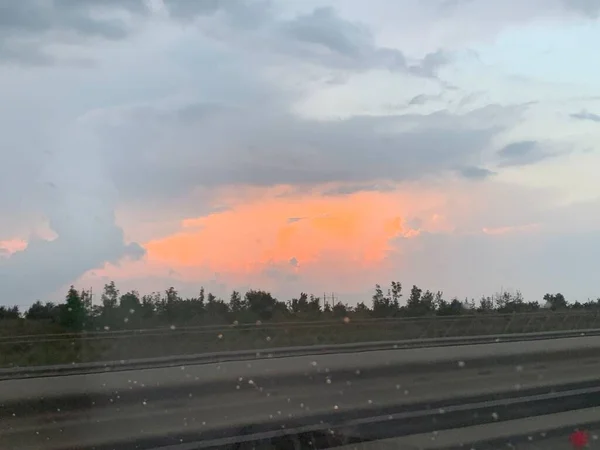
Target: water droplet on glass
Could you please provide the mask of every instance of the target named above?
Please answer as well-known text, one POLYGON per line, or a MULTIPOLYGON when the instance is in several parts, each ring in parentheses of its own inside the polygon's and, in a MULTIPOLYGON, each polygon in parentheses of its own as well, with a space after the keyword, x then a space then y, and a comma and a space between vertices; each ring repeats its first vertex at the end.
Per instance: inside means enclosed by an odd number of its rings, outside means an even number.
POLYGON ((236 320, 234 320, 233 325, 236 326, 240 323, 236 320))
POLYGON ((326 381, 327 384, 331 384, 331 382, 332 382, 330 378, 327 378, 326 381))
POLYGON ((523 371, 523 366, 521 365, 517 365, 515 369, 518 373, 519 372, 523 371))
POLYGON ((345 318, 344 316, 343 322, 347 324, 350 322, 350 318, 346 316, 345 318))
POLYGON ((334 405, 334 410, 338 410, 339 409, 338 405, 334 405))
POLYGON ((317 362, 316 361, 312 361, 311 364, 313 367, 317 366, 317 362))
POLYGON ((133 308, 129 310, 130 314, 134 314, 135 312, 135 311, 133 308))
POLYGON ((492 413, 492 417, 494 420, 498 420, 499 416, 496 412, 494 412, 492 413))
POLYGON ((459 367, 462 368, 466 366, 464 365, 466 365, 464 361, 459 361, 458 364, 459 367))
POLYGON ((409 391, 408 390, 404 390, 404 395, 408 395, 409 393, 409 391))
POLYGON ((240 389, 240 385, 236 385, 236 389, 239 390, 240 389))
POLYGON ((267 342, 270 342, 271 341, 271 337, 269 336, 267 336, 266 339, 267 342))
POLYGON ((356 375, 360 375, 361 371, 360 370, 356 370, 355 374, 356 372, 356 375))
POLYGON ((370 398, 368 401, 368 404, 372 404, 373 402, 370 398))
POLYGON ((531 441, 533 440, 533 437, 532 436, 528 436, 528 440, 531 441))
POLYGON ((398 390, 402 387, 401 386, 400 384, 396 384, 395 388, 398 390))
POLYGON ((257 326, 263 325, 262 324, 261 320, 257 320, 256 323, 257 326))
POLYGON ((110 327, 108 326, 104 326, 104 330, 107 331, 111 330, 110 329, 110 327))
POLYGON ((171 325, 170 328, 171 330, 175 330, 176 328, 176 326, 175 325, 171 325))
POLYGON ((141 403, 145 406, 147 405, 147 401, 145 400, 141 403))
POLYGON ((444 414, 445 412, 446 411, 442 408, 440 408, 439 411, 440 414, 444 414))
POLYGON ((518 384, 518 383, 514 385, 515 390, 520 390, 522 386, 520 385, 522 384, 518 384))
POLYGON ((125 323, 128 323, 129 322, 129 318, 127 317, 125 317, 124 320, 125 323))

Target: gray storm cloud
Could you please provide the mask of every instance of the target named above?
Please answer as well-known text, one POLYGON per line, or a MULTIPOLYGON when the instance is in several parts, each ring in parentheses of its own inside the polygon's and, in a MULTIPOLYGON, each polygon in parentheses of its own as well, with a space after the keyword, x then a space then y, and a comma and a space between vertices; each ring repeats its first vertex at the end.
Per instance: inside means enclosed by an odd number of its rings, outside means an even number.
POLYGON ((114 209, 118 199, 118 194, 103 169, 101 152, 93 136, 84 130, 76 127, 57 140, 50 152, 52 156, 42 175, 40 182, 43 201, 42 211, 57 237, 51 241, 33 238, 27 248, 0 262, 0 295, 6 303, 28 304, 37 297, 53 291, 74 280, 87 271, 102 266, 107 262, 115 262, 126 256, 137 258, 144 254, 143 248, 135 243, 125 244, 122 230, 115 223, 114 209))

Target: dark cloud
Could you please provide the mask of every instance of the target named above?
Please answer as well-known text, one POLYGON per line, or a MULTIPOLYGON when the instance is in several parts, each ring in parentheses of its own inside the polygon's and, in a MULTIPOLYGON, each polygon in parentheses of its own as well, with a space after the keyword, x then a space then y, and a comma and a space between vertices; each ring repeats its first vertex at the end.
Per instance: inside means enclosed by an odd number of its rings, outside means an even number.
POLYGON ((390 70, 403 70, 418 76, 430 77, 435 75, 438 69, 449 62, 449 56, 441 51, 428 54, 419 62, 415 64, 409 64, 404 54, 399 50, 377 46, 373 36, 369 30, 362 25, 350 22, 339 17, 333 8, 325 7, 315 9, 311 13, 299 16, 291 20, 281 22, 279 26, 280 33, 285 39, 281 44, 281 48, 324 65, 332 65, 352 69, 362 69, 376 67, 384 67, 390 70))
POLYGON ((56 57, 45 49, 53 41, 53 33, 60 35, 60 41, 79 45, 82 39, 91 38, 99 38, 111 40, 122 40, 131 32, 125 22, 112 18, 105 18, 95 13, 104 11, 125 10, 135 13, 146 11, 146 3, 142 0, 107 1, 91 0, 69 0, 47 1, 25 0, 14 1, 4 0, 0 3, 0 61, 20 63, 30 65, 46 65, 56 61, 56 57))
POLYGON ((468 179, 477 180, 486 179, 495 174, 496 173, 488 169, 475 166, 467 166, 469 167, 464 167, 459 170, 459 172, 463 177, 468 179))
POLYGON ((597 18, 600 11, 600 1, 596 0, 562 0, 563 4, 569 8, 573 9, 591 17, 597 18))
POLYGON ((398 181, 419 179, 427 175, 438 175, 459 167, 472 166, 493 136, 517 120, 519 109, 489 106, 459 116, 445 111, 427 115, 364 116, 338 121, 318 121, 300 118, 263 105, 263 109, 241 108, 201 116, 195 121, 176 119, 182 115, 179 110, 172 111, 170 120, 164 120, 165 113, 134 115, 119 119, 121 126, 98 127, 97 133, 105 138, 106 159, 120 194, 130 201, 138 201, 142 198, 166 199, 179 196, 196 186, 212 187, 230 184, 247 184, 263 186, 282 184, 311 184, 338 181, 362 186, 378 179, 398 181))
POLYGON ((545 151, 538 141, 521 141, 519 142, 511 143, 500 149, 497 153, 500 159, 500 167, 518 166, 534 164, 548 158, 558 156, 558 153, 545 151))
POLYGON ((600 122, 600 115, 588 112, 584 110, 582 112, 576 113, 571 114, 570 117, 575 119, 591 121, 596 122, 600 122))

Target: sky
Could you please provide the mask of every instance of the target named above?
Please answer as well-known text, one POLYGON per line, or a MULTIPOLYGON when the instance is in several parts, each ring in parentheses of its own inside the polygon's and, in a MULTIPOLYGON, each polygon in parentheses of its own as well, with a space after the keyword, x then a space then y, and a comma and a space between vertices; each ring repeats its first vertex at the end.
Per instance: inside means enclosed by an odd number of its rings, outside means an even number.
POLYGON ((375 282, 387 286, 391 279, 454 296, 476 298, 504 290, 520 290, 527 300, 540 300, 546 292, 561 292, 571 301, 600 297, 596 268, 600 239, 600 84, 597 45, 600 40, 600 0, 280 0, 0 0, 0 304, 28 305, 37 300, 60 300, 71 284, 98 292, 112 279, 123 292, 134 288, 144 294, 174 286, 186 297, 203 287, 226 299, 232 290, 266 289, 284 301, 302 293, 333 293, 346 304, 370 300, 375 282))

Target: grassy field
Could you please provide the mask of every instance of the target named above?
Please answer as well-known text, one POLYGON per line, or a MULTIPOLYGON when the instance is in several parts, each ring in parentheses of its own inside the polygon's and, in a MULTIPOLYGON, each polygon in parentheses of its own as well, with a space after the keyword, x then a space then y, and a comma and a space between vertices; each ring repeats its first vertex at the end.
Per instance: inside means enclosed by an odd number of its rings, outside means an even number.
POLYGON ((264 349, 291 346, 350 343, 374 341, 448 337, 579 329, 600 328, 600 318, 597 314, 587 312, 579 313, 573 312, 561 313, 545 312, 530 314, 508 315, 487 315, 444 317, 427 317, 411 319, 376 319, 355 321, 349 320, 208 326, 179 328, 173 327, 115 332, 75 333, 53 333, 54 328, 22 329, 30 334, 7 333, 7 323, 0 333, 0 366, 5 367, 43 365, 142 358, 233 350, 264 349))

